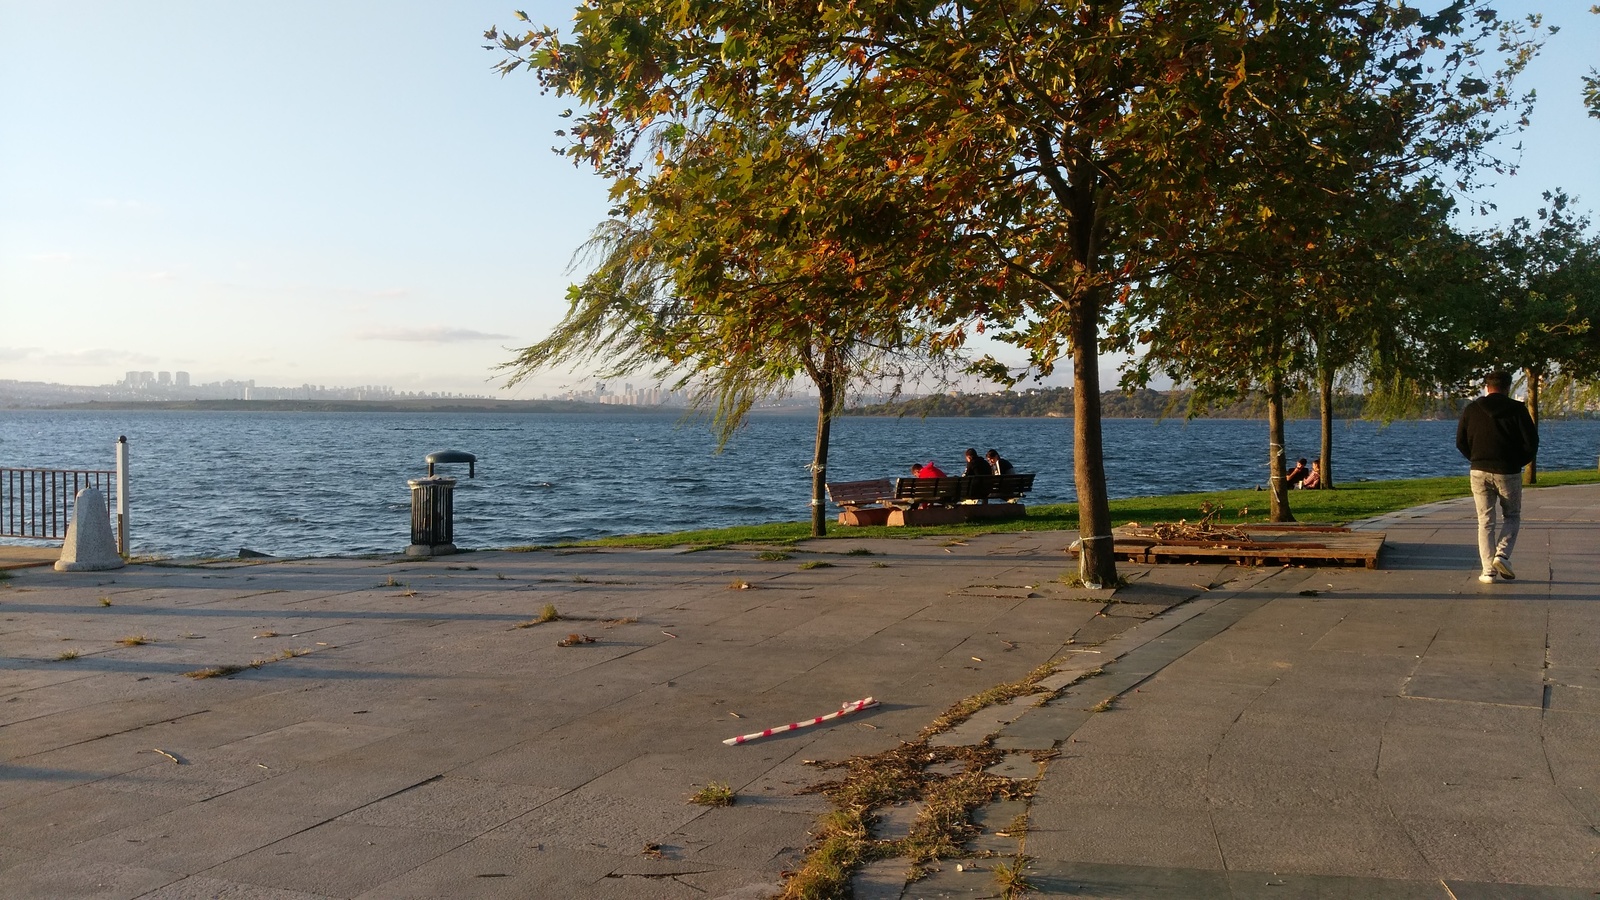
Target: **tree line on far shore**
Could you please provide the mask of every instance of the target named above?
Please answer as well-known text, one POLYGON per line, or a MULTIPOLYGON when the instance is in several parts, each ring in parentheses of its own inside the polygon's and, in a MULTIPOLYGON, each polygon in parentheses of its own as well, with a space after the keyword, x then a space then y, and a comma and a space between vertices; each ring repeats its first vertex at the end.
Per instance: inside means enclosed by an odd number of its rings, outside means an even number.
MULTIPOLYGON (((941 394, 850 407, 845 415, 876 417, 895 416, 1028 418, 1033 417, 1071 417, 1073 409, 1072 388, 1042 388, 1022 391, 941 394)), ((1161 391, 1142 389, 1101 393, 1102 418, 1175 419, 1187 418, 1193 410, 1199 418, 1262 420, 1268 417, 1268 399, 1259 393, 1243 395, 1226 402, 1215 402, 1201 409, 1194 407, 1194 392, 1187 390, 1161 391)), ((1341 391, 1332 394, 1334 417, 1340 419, 1385 418, 1385 411, 1363 394, 1341 391)), ((1450 397, 1435 399, 1407 410, 1405 419, 1443 419, 1456 417, 1468 399, 1450 397)), ((1308 392, 1285 396, 1285 416, 1292 418, 1316 418, 1319 413, 1317 398, 1308 392)), ((1545 410, 1545 418, 1593 418, 1600 414, 1600 408, 1585 410, 1574 405, 1553 404, 1545 410)))

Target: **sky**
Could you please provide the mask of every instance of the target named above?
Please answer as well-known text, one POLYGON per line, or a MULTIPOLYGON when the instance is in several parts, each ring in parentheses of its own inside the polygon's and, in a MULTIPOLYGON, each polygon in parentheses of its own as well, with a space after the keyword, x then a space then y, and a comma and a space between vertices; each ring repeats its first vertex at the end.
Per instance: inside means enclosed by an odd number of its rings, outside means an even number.
MULTIPOLYGON (((253 379, 259 386, 364 385, 530 399, 583 381, 560 371, 507 390, 497 366, 546 334, 565 312, 572 255, 608 208, 605 183, 552 151, 564 101, 540 96, 532 75, 498 76, 481 34, 491 25, 516 28, 512 3, 477 0, 276 0, 269 4, 184 0, 83 2, 0 0, 0 379, 91 385, 119 382, 128 370, 188 371, 194 383, 253 379)), ((1562 186, 1588 210, 1600 206, 1600 123, 1582 108, 1580 76, 1600 62, 1600 17, 1586 13, 1591 0, 1547 0, 1501 4, 1502 15, 1544 10, 1546 24, 1561 25, 1521 83, 1540 95, 1531 126, 1522 136, 1517 173, 1482 194, 1499 209, 1470 228, 1534 214, 1543 190, 1562 186)), ((527 7, 536 21, 565 22, 570 6, 560 1, 527 7)))

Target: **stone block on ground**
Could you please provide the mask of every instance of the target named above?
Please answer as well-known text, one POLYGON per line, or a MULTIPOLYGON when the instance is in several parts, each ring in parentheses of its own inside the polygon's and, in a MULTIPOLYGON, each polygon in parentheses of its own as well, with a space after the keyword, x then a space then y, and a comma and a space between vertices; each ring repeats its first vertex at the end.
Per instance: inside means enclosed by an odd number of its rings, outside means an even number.
POLYGON ((64 572, 113 570, 124 567, 125 563, 118 551, 115 537, 110 526, 107 505, 99 490, 91 487, 80 491, 75 500, 72 520, 69 525, 60 559, 54 565, 55 570, 64 572))

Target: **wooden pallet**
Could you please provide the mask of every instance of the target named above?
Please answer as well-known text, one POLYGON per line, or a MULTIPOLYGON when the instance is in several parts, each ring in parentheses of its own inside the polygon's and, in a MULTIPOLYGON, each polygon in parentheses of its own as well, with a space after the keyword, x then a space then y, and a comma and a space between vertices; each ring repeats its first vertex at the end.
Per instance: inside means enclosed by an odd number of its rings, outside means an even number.
MULTIPOLYGON (((1115 553, 1119 559, 1141 563, 1181 563, 1226 561, 1241 565, 1292 564, 1314 566, 1361 566, 1375 570, 1385 537, 1383 532, 1355 531, 1339 526, 1311 525, 1249 525, 1228 527, 1228 531, 1242 533, 1243 538, 1199 539, 1161 539, 1145 528, 1125 526, 1113 530, 1115 553)), ((1068 551, 1076 557, 1076 549, 1068 551)))

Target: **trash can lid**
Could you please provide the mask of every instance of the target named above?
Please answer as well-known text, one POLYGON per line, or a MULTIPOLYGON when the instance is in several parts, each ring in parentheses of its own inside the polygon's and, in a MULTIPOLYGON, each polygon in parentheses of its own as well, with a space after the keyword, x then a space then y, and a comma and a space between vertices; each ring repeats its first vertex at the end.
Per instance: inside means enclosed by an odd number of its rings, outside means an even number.
POLYGON ((465 463, 469 465, 469 477, 475 477, 475 467, 476 455, 467 452, 456 450, 442 450, 432 452, 426 455, 425 460, 427 464, 429 476, 433 475, 434 465, 442 463, 465 463))

